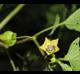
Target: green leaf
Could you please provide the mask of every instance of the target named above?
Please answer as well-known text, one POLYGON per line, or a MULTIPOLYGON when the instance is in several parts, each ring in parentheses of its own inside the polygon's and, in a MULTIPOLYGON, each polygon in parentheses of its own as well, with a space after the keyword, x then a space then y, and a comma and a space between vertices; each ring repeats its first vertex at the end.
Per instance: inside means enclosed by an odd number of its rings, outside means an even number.
POLYGON ((64 23, 67 28, 71 30, 79 31, 80 33, 80 8, 72 14, 64 23))
POLYGON ((61 67, 63 71, 72 71, 72 68, 67 64, 65 64, 60 61, 58 61, 58 62, 61 67))
POLYGON ((70 46, 69 50, 68 51, 67 55, 65 55, 64 59, 70 62, 71 68, 72 66, 73 71, 80 71, 80 51, 79 42, 79 38, 78 38, 74 40, 70 46))
POLYGON ((48 25, 50 25, 54 24, 55 18, 55 14, 48 12, 46 13, 47 17, 46 15, 47 19, 48 23, 47 21, 48 25))
POLYGON ((56 17, 57 13, 60 17, 61 18, 60 21, 63 21, 66 17, 67 9, 65 5, 66 4, 54 4, 50 5, 50 6, 47 12, 46 11, 46 15, 48 26, 53 25, 54 25, 54 23, 56 19, 56 17))
POLYGON ((67 11, 67 9, 65 5, 66 4, 55 4, 51 5, 51 6, 49 10, 49 12, 53 13, 54 15, 59 14, 61 19, 60 18, 61 21, 65 19, 67 11))
POLYGON ((15 33, 11 31, 8 31, 4 32, 4 33, 0 35, 0 41, 5 44, 5 45, 11 47, 9 46, 13 46, 16 42, 16 33, 15 33))

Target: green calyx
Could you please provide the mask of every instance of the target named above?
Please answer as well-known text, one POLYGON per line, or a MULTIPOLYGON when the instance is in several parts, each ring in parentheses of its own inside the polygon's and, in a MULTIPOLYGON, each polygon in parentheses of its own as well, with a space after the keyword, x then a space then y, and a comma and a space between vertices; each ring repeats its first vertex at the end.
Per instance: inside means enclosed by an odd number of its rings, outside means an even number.
POLYGON ((13 46, 16 42, 17 41, 16 38, 16 33, 15 33, 11 31, 8 31, 4 32, 4 33, 0 35, 0 41, 9 47, 13 46))

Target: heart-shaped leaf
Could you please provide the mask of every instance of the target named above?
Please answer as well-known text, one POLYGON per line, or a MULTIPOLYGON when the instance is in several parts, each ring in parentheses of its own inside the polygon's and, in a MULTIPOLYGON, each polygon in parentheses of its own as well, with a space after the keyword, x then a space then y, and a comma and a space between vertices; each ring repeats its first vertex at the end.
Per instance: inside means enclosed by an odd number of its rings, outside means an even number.
POLYGON ((58 62, 61 67, 63 71, 72 71, 72 68, 67 64, 61 63, 63 62, 58 61, 58 62))
POLYGON ((72 30, 79 31, 80 33, 80 8, 72 14, 64 23, 67 28, 72 30))
POLYGON ((64 58, 64 59, 69 61, 71 66, 74 72, 75 71, 80 71, 80 51, 79 42, 79 38, 78 38, 74 40, 70 46, 69 50, 67 54, 64 58))

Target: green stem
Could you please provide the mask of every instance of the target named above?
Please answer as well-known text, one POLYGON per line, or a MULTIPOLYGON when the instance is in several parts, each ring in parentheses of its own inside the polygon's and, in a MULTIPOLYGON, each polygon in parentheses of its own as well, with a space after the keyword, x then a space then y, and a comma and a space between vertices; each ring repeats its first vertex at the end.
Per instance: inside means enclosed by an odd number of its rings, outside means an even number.
POLYGON ((8 49, 8 46, 1 42, 0 41, 0 46, 2 46, 7 49, 8 49))
POLYGON ((26 4, 18 4, 18 5, 15 9, 11 11, 9 15, 6 17, 5 18, 0 24, 0 30, 13 18, 25 5, 26 4))
POLYGON ((17 52, 16 54, 21 60, 25 60, 25 58, 19 54, 17 52))
MULTIPOLYGON (((59 24, 60 20, 60 18, 58 14, 56 14, 56 18, 54 24, 55 25, 58 24, 59 24)), ((52 35, 57 26, 54 28, 54 26, 53 27, 53 28, 50 33, 49 35, 52 35)))
POLYGON ((63 61, 69 61, 66 59, 62 58, 58 58, 58 60, 63 61))
POLYGON ((60 60, 56 60, 56 62, 60 65, 61 65, 61 61, 60 60))
POLYGON ((37 38, 37 36, 38 36, 43 33, 52 29, 64 24, 64 22, 61 23, 53 26, 52 26, 42 30, 34 35, 33 36, 37 38))
POLYGON ((33 39, 34 44, 35 43, 39 50, 42 55, 43 56, 44 56, 44 52, 42 50, 41 52, 40 46, 38 42, 34 36, 33 39))
POLYGON ((26 38, 18 41, 17 42, 16 44, 19 44, 24 43, 31 40, 31 39, 26 38))
POLYGON ((17 71, 17 68, 16 68, 14 63, 10 56, 10 55, 8 51, 6 51, 6 52, 8 56, 13 69, 13 71, 17 71))
MULTIPOLYGON (((61 23, 53 26, 52 26, 42 30, 39 32, 35 34, 31 37, 32 36, 21 36, 16 38, 18 39, 23 38, 27 38, 22 40, 21 40, 16 43, 18 44, 23 43, 27 41, 32 40, 33 39, 31 38, 35 38, 33 37, 37 38, 37 36, 38 36, 43 33, 49 30, 57 27, 64 24, 64 22, 61 23)), ((34 39, 33 40, 35 41, 37 39, 34 39)))
POLYGON ((28 36, 30 37, 24 36, 20 37, 17 37, 17 39, 24 38, 26 38, 18 41, 17 42, 16 44, 19 44, 29 41, 33 40, 32 39, 32 37, 28 36))
POLYGON ((33 38, 30 36, 21 36, 17 37, 17 39, 28 38, 33 38))
POLYGON ((52 71, 53 71, 53 70, 49 64, 48 66, 49 70, 52 71))
POLYGON ((22 39, 22 40, 17 41, 17 44, 23 43, 28 41, 33 39, 32 38, 31 36, 20 36, 16 38, 18 39, 22 39), (25 38, 23 39, 21 38, 25 38))

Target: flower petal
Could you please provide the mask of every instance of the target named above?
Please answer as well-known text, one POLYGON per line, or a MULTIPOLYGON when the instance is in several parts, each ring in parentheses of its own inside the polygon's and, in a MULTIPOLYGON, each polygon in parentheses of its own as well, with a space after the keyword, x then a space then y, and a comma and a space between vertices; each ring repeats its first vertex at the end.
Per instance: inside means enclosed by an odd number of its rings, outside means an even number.
POLYGON ((55 48, 54 53, 58 52, 59 50, 58 46, 56 47, 55 48))
POLYGON ((54 39, 56 40, 52 40, 51 43, 52 45, 57 46, 58 44, 59 39, 54 39))
POLYGON ((44 50, 46 50, 48 45, 50 45, 50 41, 46 36, 44 43, 42 44, 40 48, 44 50))
POLYGON ((59 51, 59 49, 57 45, 58 45, 58 40, 60 39, 49 40, 46 36, 44 43, 40 46, 41 50, 45 51, 47 55, 51 55, 54 54, 54 53, 59 51))

